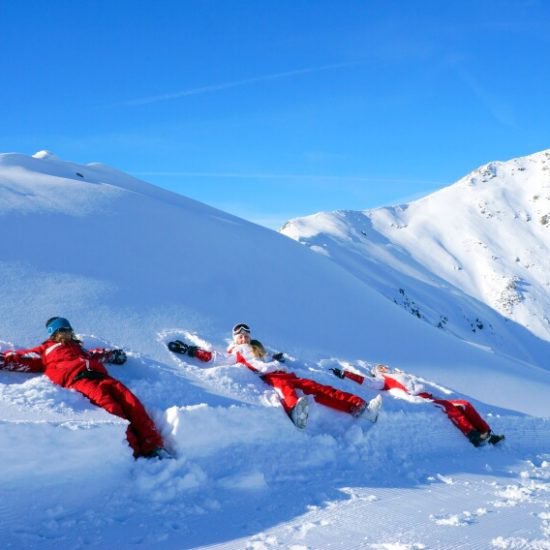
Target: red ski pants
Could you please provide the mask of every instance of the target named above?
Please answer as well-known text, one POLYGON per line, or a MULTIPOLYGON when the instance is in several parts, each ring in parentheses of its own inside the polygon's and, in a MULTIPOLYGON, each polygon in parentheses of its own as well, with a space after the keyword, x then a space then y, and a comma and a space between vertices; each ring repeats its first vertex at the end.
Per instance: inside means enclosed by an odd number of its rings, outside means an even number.
POLYGON ((261 376, 264 381, 276 389, 281 397, 281 403, 287 413, 294 407, 298 399, 296 391, 298 389, 306 394, 314 396, 315 401, 325 406, 344 412, 352 414, 365 405, 365 400, 360 397, 353 394, 341 391, 330 386, 320 384, 312 380, 297 377, 294 373, 279 372, 275 372, 261 376))
POLYGON ((490 427, 477 412, 471 403, 465 400, 456 399, 450 400, 434 399, 434 403, 440 406, 456 427, 465 435, 474 429, 484 433, 490 431, 490 427))
POLYGON ((157 448, 163 447, 163 440, 154 423, 137 397, 120 382, 109 376, 99 380, 89 379, 80 379, 68 386, 84 395, 94 404, 104 409, 110 413, 125 419, 130 422, 126 432, 127 439, 136 457, 145 455, 157 448))

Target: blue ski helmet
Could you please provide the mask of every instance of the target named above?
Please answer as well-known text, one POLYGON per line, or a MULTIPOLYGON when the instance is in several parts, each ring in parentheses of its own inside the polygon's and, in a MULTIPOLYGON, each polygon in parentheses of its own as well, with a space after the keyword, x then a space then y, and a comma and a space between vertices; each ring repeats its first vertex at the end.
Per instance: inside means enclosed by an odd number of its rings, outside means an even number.
POLYGON ((46 323, 47 333, 48 331, 48 336, 52 336, 60 330, 68 330, 73 331, 72 327, 67 319, 59 317, 54 317, 49 319, 46 323))

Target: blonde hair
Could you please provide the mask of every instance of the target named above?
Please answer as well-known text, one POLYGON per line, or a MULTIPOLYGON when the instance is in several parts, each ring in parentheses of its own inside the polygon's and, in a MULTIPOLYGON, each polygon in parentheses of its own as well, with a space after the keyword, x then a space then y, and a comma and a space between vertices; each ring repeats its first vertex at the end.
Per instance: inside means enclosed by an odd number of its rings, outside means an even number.
POLYGON ((56 342, 65 344, 71 342, 76 342, 81 343, 76 337, 73 331, 57 331, 52 335, 52 339, 56 342))
POLYGON ((253 353, 256 358, 260 359, 264 358, 267 354, 267 352, 262 344, 259 340, 251 340, 250 343, 253 353))

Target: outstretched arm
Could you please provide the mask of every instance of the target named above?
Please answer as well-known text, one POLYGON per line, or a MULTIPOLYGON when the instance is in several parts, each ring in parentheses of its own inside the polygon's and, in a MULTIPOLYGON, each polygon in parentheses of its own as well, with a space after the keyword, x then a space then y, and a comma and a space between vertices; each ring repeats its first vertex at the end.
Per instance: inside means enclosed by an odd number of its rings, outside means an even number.
POLYGON ((347 378, 359 384, 363 384, 366 377, 347 370, 334 367, 329 369, 335 376, 341 379, 347 378))
POLYGON ((183 355, 187 355, 190 357, 195 358, 203 362, 209 362, 213 361, 214 357, 213 352, 206 350, 202 349, 198 346, 190 345, 180 340, 176 340, 174 341, 168 342, 167 346, 169 350, 176 354, 183 355))
POLYGON ((330 368, 329 370, 336 376, 341 379, 348 379, 353 381, 360 385, 364 384, 370 388, 376 390, 380 390, 384 389, 384 381, 374 377, 370 376, 364 376, 354 372, 348 370, 336 368, 330 368))
POLYGON ((276 360, 269 361, 265 361, 256 357, 251 346, 247 344, 243 344, 239 345, 233 346, 230 349, 230 355, 234 358, 234 362, 238 363, 246 367, 250 370, 261 375, 277 372, 286 372, 287 370, 281 362, 276 360))
POLYGON ((120 365, 124 364, 127 360, 127 356, 124 350, 116 348, 114 349, 109 349, 97 348, 89 351, 91 357, 103 363, 108 363, 120 365))
POLYGON ((35 348, 19 350, 11 350, 1 353, 0 354, 0 369, 21 372, 44 372, 45 368, 41 357, 42 345, 35 348))

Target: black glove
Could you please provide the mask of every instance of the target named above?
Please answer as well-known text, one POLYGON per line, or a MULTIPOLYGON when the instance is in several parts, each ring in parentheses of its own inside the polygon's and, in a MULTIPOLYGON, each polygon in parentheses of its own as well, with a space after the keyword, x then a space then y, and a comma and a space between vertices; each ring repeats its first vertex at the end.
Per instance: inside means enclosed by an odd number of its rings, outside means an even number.
POLYGON ((181 354, 185 354, 188 353, 190 346, 182 341, 180 340, 174 340, 176 341, 169 342, 167 345, 169 350, 175 353, 181 354))
POLYGON ((3 367, 5 362, 5 360, 4 353, 0 352, 0 367, 3 367))
POLYGON ((337 377, 341 379, 345 378, 345 374, 344 371, 338 368, 330 368, 329 370, 337 377))
POLYGON ((272 359, 281 363, 284 363, 285 361, 284 353, 282 352, 278 352, 272 355, 272 359))
POLYGON ((115 349, 110 352, 108 359, 108 362, 112 364, 121 365, 125 363, 127 359, 127 356, 123 349, 115 349))

